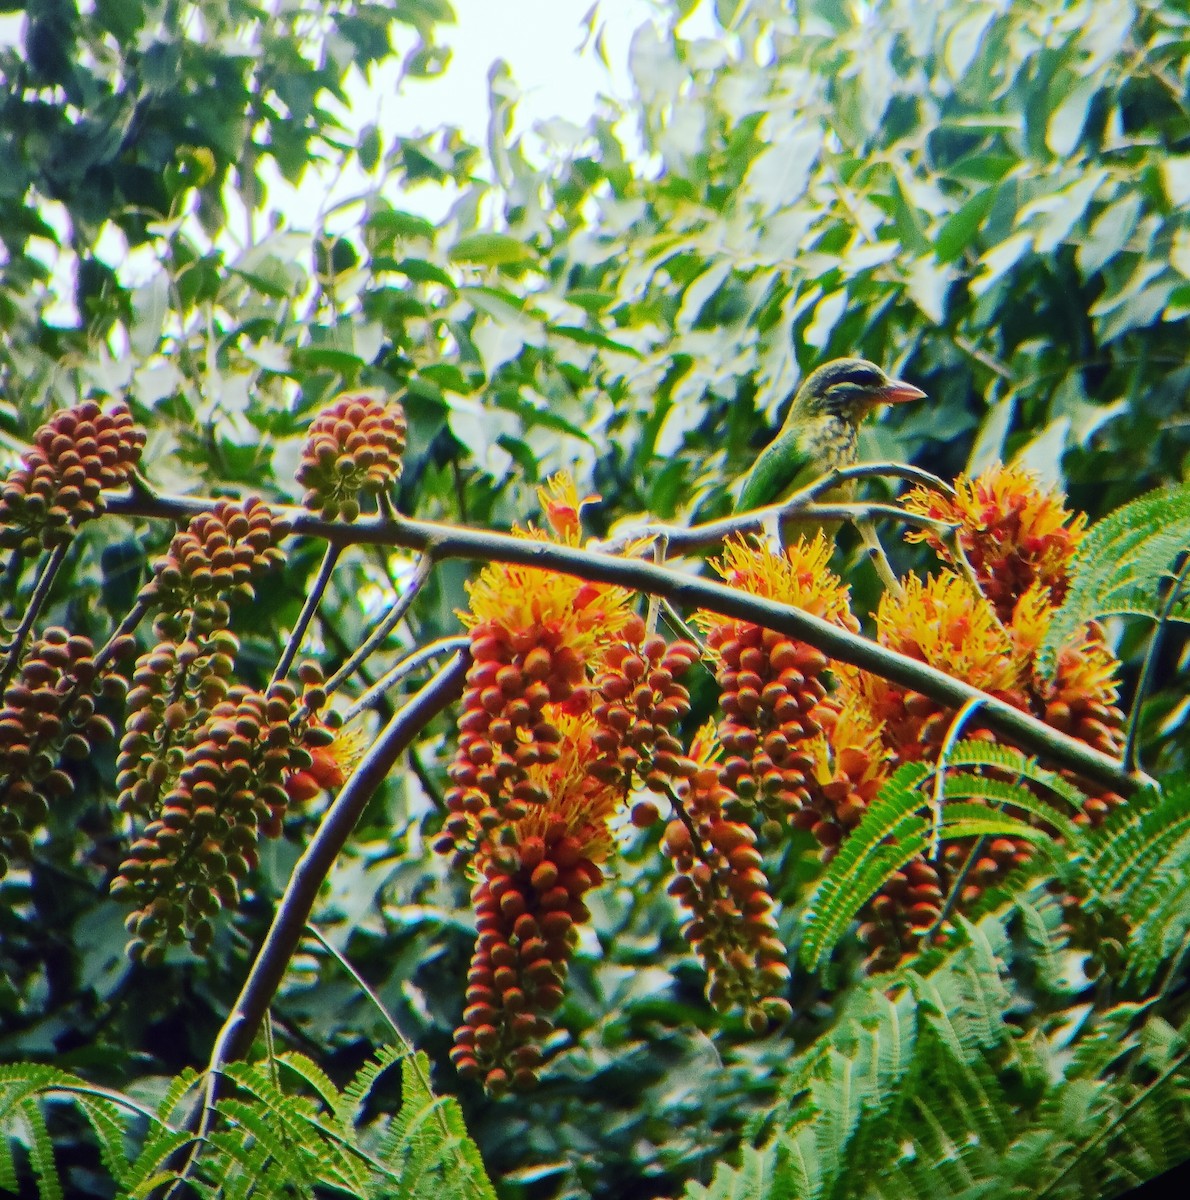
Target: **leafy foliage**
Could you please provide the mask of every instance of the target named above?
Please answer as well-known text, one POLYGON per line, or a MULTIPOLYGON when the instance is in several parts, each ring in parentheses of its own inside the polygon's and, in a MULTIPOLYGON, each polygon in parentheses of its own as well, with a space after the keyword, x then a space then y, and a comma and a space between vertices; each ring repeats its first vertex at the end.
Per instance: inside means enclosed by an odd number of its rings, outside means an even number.
POLYGON ((1070 593, 1048 632, 1042 653, 1052 655, 1078 627, 1090 619, 1125 614, 1158 617, 1169 606, 1166 620, 1190 621, 1190 597, 1167 597, 1171 567, 1190 550, 1190 484, 1144 495, 1103 518, 1089 533, 1077 554, 1070 593))
POLYGON ((829 956, 861 908, 899 868, 931 847, 931 826, 936 827, 939 841, 975 837, 1016 837, 1044 845, 1060 832, 1068 843, 1078 844, 1076 826, 1063 814, 1039 799, 1023 785, 1029 781, 1051 789, 1077 807, 1082 796, 1061 778, 1012 748, 981 742, 961 742, 953 748, 947 765, 968 769, 955 774, 947 774, 938 791, 938 767, 924 763, 905 763, 886 783, 854 832, 849 836, 805 901, 806 931, 799 951, 806 968, 814 970, 829 956), (1011 774, 1017 782, 976 774, 982 768, 1011 774), (1025 818, 1004 813, 1004 808, 1017 808, 1025 818), (955 803, 967 798, 978 798, 982 804, 955 803), (1029 822, 1030 817, 1042 823, 1040 827, 1029 822))
MULTIPOLYGON (((480 149, 452 128, 353 127, 338 109, 351 72, 399 62, 404 96, 446 64, 440 0, 285 5, 267 21, 242 0, 192 0, 185 21, 160 3, 26 3, 19 45, 0 48, 0 448, 14 460, 47 414, 85 398, 123 397, 151 436, 141 466, 156 487, 212 495, 249 486, 271 501, 299 501, 294 469, 308 417, 344 386, 403 392, 410 426, 400 510, 503 527, 533 512, 533 486, 558 466, 571 465, 600 532, 630 513, 682 519, 725 511, 727 483, 749 465, 800 374, 834 353, 863 353, 927 388, 933 404, 894 412, 865 431, 863 457, 912 460, 942 475, 1016 457, 1061 485, 1095 523, 1074 624, 1102 603, 1157 606, 1184 521, 1184 475, 1190 263, 1186 4, 1114 0, 845 4, 829 0, 703 4, 706 37, 683 4, 661 5, 631 45, 632 101, 603 106, 584 127, 523 129, 507 70, 492 71, 490 144, 480 149), (276 214, 277 178, 293 182, 319 167, 359 177, 359 204, 309 218, 276 214), (1150 491, 1154 510, 1131 508, 1103 558, 1111 510, 1150 491)), ((539 1093, 499 1106, 462 1087, 458 1103, 504 1196, 585 1197, 674 1195, 693 1177, 742 1195, 827 1194, 862 1176, 880 1188, 901 1165, 899 1092, 924 1096, 921 1188, 946 1195, 973 1162, 971 1188, 997 1193, 972 1130, 1020 1150, 1019 1190, 1071 1160, 1077 1130, 1123 1182, 1161 1169, 1154 1128, 1184 1129, 1179 958, 1186 935, 1182 785, 1136 799, 1051 867, 1089 916, 1072 932, 1058 897, 1015 876, 987 892, 989 910, 954 952, 924 951, 906 993, 913 1017, 893 1029, 874 989, 851 979, 848 928, 866 889, 886 876, 888 822, 928 841, 934 816, 925 778, 874 816, 855 882, 828 868, 804 922, 816 870, 783 860, 781 938, 822 963, 832 953, 831 996, 803 971, 790 994, 799 1015, 783 1033, 751 1041, 711 1020, 648 834, 629 842, 617 879, 595 903, 539 1093), (792 1044, 846 1055, 879 1028, 858 1109, 840 1067, 822 1065, 826 1149, 785 1109, 769 1141, 739 1149, 742 1124, 768 1111, 792 1044), (951 1046, 924 989, 954 998, 959 961, 980 989, 984 1052, 951 1046), (963 1132, 913 1081, 936 1062, 947 1095, 977 1123, 963 1132), (1033 1050, 1027 1089, 995 1056, 1033 1050), (975 930, 984 930, 995 955, 975 955, 975 930), (824 1034, 828 1002, 845 1014, 824 1034)), ((71 766, 75 792, 53 808, 30 865, 0 880, 0 1054, 72 1071, 76 1123, 25 1061, 8 1113, 28 1148, 1 1180, 100 1195, 92 1149, 121 1189, 146 1185, 186 1139, 169 1121, 234 998, 314 818, 299 814, 262 854, 244 909, 201 959, 177 949, 155 970, 126 963, 122 911, 105 894, 122 855, 108 750, 71 766), (152 1094, 162 1079, 175 1079, 154 1124, 83 1105, 82 1086, 152 1094)), ((371 804, 321 896, 318 915, 453 1087, 446 1054, 467 967, 466 893, 426 855, 449 752, 436 722, 371 804)), ((101 642, 173 532, 137 517, 81 533, 49 595, 46 617, 101 642)), ((274 1007, 279 1027, 341 1081, 387 1036, 357 990, 311 953, 293 962, 274 1007)), ((314 635, 333 667, 372 630, 413 569, 404 554, 349 550, 321 606, 314 635)), ((316 1161, 389 1180, 334 1139, 330 1095, 291 1054, 286 1072, 311 1076, 304 1114, 281 1120, 254 1074, 235 1101, 277 1149, 270 1181, 305 1166, 293 1131, 315 1129, 316 1161)), ((309 587, 314 551, 298 544, 273 583, 235 614, 244 682, 263 688, 309 587)), ((1182 630, 1173 630, 1145 708, 1146 766, 1164 778, 1188 764, 1182 630)), ((454 632, 466 568, 445 563, 367 668, 379 675, 414 647, 454 632)), ((963 764, 955 752, 942 808, 961 818, 968 787, 1024 801, 1028 778, 986 779, 1004 764, 963 764)), ((420 1124, 391 1152, 427 1180, 465 1170, 452 1151, 415 1149, 420 1124)), ((247 1126, 230 1126, 218 1160, 240 1179, 261 1152, 247 1126)), ((35 580, 6 560, 2 599, 18 615, 35 580)), ((896 566, 923 565, 925 552, 891 545, 896 566)), ((1128 630, 1118 648, 1130 681, 1138 645, 1128 630)), ((859 610, 874 599, 863 568, 854 577, 859 610)))
POLYGON ((221 1126, 208 1136, 201 1151, 182 1173, 168 1165, 173 1154, 194 1139, 170 1119, 198 1077, 190 1071, 173 1082, 154 1114, 116 1092, 105 1093, 66 1071, 35 1064, 0 1068, 0 1186, 16 1191, 17 1175, 8 1139, 16 1137, 24 1144, 43 1199, 63 1194, 44 1111, 49 1100, 70 1101, 83 1113, 96 1139, 105 1169, 124 1195, 142 1196, 183 1176, 208 1196, 315 1196, 327 1189, 355 1196, 432 1197, 446 1196, 491 1197, 495 1195, 453 1099, 436 1097, 428 1087, 426 1058, 387 1048, 366 1064, 342 1092, 309 1057, 288 1051, 268 1061, 231 1064, 226 1070, 237 1091, 218 1102, 221 1126), (401 1063, 401 1107, 387 1128, 361 1123, 366 1105, 384 1071, 401 1063), (305 1085, 304 1091, 292 1088, 291 1079, 305 1085), (140 1147, 130 1158, 127 1146, 140 1147))
POLYGON ((919 1196, 1072 1197, 1110 1194, 1177 1164, 1180 1152, 1171 1148, 1170 1134, 1190 1120, 1190 1045, 1185 1024, 1179 1031, 1144 1005, 1126 1002, 1088 1012, 1075 1023, 1020 1022, 1025 999, 1013 968, 1015 955, 1008 928, 1011 908, 966 926, 962 944, 929 973, 902 972, 895 989, 867 987, 854 992, 838 1025, 790 1064, 775 1111, 761 1123, 764 1136, 737 1167, 720 1166, 710 1186, 691 1185, 688 1197, 797 1198, 919 1196))

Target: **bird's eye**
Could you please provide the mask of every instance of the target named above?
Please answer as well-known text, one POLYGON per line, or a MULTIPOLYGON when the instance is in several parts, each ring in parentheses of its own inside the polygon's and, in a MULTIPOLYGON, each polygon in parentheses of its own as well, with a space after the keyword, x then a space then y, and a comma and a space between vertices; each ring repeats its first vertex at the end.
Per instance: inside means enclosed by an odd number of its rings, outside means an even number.
POLYGON ((880 371, 870 366, 852 366, 831 381, 831 387, 843 384, 865 389, 876 389, 884 386, 886 380, 880 371))

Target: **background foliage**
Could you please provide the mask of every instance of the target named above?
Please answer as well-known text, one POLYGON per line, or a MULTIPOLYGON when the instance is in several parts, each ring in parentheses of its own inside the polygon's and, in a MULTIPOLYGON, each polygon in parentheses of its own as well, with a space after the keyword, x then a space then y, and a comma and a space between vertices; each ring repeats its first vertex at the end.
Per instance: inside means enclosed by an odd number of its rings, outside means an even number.
MULTIPOLYGON (((927 389, 932 403, 899 411, 868 432, 863 456, 915 462, 945 476, 1001 458, 1028 462, 1095 519, 1149 489, 1183 477, 1190 457, 1185 346, 1190 302, 1190 7, 1183 0, 1040 2, 715 3, 716 37, 685 36, 686 4, 663 4, 632 41, 633 102, 623 112, 606 103, 584 128, 548 127, 549 162, 533 161, 515 123, 515 85, 495 69, 489 144, 470 146, 455 129, 346 131, 326 109, 352 67, 365 71, 411 41, 402 69, 411 76, 441 70, 451 37, 446 3, 96 2, 85 15, 67 0, 24 3, 23 42, 0 53, 0 439, 14 459, 45 414, 87 396, 124 396, 150 434, 144 473, 161 488, 205 494, 248 487, 268 499, 298 500, 293 473, 309 416, 339 390, 361 385, 404 394, 411 435, 399 506, 404 513, 505 527, 534 509, 534 484, 564 464, 601 498, 594 533, 636 512, 684 519, 726 512, 726 487, 765 442, 798 375, 836 353, 863 353, 927 389), (357 205, 299 229, 269 207, 270 172, 297 180, 312 162, 359 165, 368 183, 357 205), (432 224, 412 198, 436 188, 453 196, 446 218, 432 224), (64 318, 53 271, 70 280, 64 318)), ((823 1064, 889 1016, 843 951, 825 977, 795 976, 795 1026, 759 1041, 712 1018, 649 839, 629 840, 619 878, 592 898, 594 938, 581 948, 553 1057, 535 1096, 495 1105, 458 1083, 444 1059, 459 1012, 470 939, 467 898, 429 853, 448 725, 442 722, 372 804, 317 913, 321 930, 347 953, 459 1101, 502 1196, 657 1196, 704 1182, 745 1133, 787 1127, 760 1155, 786 1154, 804 1135, 794 1097, 836 1079, 823 1064)), ((309 827, 299 819, 267 853, 253 897, 203 960, 180 952, 159 969, 128 965, 121 910, 104 892, 121 852, 107 788, 111 762, 83 764, 74 799, 55 812, 32 867, 0 882, 0 1056, 40 1060, 157 1103, 169 1077, 204 1060, 309 827)), ((1010 1096, 1021 1122, 998 1137, 1028 1138, 1030 1115, 1058 1102, 1051 1065, 1071 1054, 1064 1078, 1092 1079, 1114 1028, 1137 1030, 1129 1068, 1144 1087, 1185 1037, 1178 946, 1167 948, 1160 1025, 1104 1006, 1084 1025, 1077 1013, 1102 996, 1061 946, 1058 982, 1022 985, 1047 957, 1018 944, 1006 909, 973 942, 1015 965, 987 1012, 1035 1015, 1010 1096)), ((342 1088, 387 1035, 356 984, 315 948, 295 962, 273 1015, 279 1038, 316 1058, 342 1088)), ((128 603, 171 530, 107 520, 74 543, 50 616, 100 639, 128 603)), ((337 572, 316 630, 327 661, 341 660, 410 569, 402 555, 355 549, 337 572)), ((236 614, 250 683, 263 684, 300 606, 319 548, 298 546, 261 602, 236 614)), ((1146 768, 1166 776, 1188 765, 1181 641, 1168 637, 1143 722, 1146 768)), ((386 653, 454 631, 465 567, 447 564, 386 653)), ((100 1160, 83 1130, 63 1118, 53 1131, 73 1195, 105 1195, 100 1160)), ((852 1134, 893 1146, 904 1115, 865 1109, 825 1156, 823 1196, 852 1134)), ((783 879, 783 936, 795 946, 802 866, 783 879)), ((1146 625, 1112 626, 1132 678, 1146 625)), ((963 964, 920 967, 943 995, 963 964)), ((961 1089, 974 1060, 956 1050, 948 1085, 961 1089)))

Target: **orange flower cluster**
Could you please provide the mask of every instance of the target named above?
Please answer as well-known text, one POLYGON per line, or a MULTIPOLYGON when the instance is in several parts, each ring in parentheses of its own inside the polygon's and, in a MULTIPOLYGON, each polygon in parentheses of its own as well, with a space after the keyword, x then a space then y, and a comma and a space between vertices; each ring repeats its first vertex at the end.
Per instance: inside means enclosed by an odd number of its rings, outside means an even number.
POLYGON ((780 994, 790 979, 785 947, 778 937, 771 895, 759 852, 755 849, 756 835, 746 823, 730 819, 724 811, 737 797, 719 781, 718 748, 712 727, 707 727, 694 739, 694 770, 675 787, 686 819, 674 819, 667 824, 662 846, 677 872, 668 890, 692 916, 682 931, 708 970, 707 1000, 721 1013, 740 1005, 748 1028, 757 1033, 792 1014, 789 1004, 780 994))
POLYGON ((303 505, 330 520, 340 517, 350 522, 360 515, 360 497, 376 495, 391 487, 400 477, 406 438, 405 414, 401 405, 395 401, 385 403, 366 394, 346 395, 318 414, 309 430, 296 480, 306 488, 303 505))
MULTIPOLYGON (((958 540, 981 588, 978 596, 964 577, 949 568, 924 581, 909 576, 901 596, 885 592, 876 615, 878 642, 964 680, 1111 754, 1120 752, 1124 717, 1115 704, 1117 663, 1095 626, 1089 626, 1059 651, 1056 675, 1052 679, 1039 669, 1037 654, 1055 609, 1067 591, 1071 560, 1083 534, 1083 517, 1071 514, 1058 494, 1043 489, 1022 469, 996 466, 974 480, 958 479, 953 500, 919 488, 905 502, 911 511, 958 524, 958 540)), ((941 863, 911 862, 868 904, 861 932, 873 970, 887 968, 937 920, 948 883, 962 871, 961 903, 970 903, 987 886, 1030 857, 1029 843, 1000 837, 985 844, 947 843, 941 863)), ((956 714, 925 696, 866 673, 842 667, 835 672, 839 685, 829 704, 866 718, 879 732, 882 774, 901 762, 936 759, 956 714)), ((837 727, 830 746, 818 745, 819 779, 838 791, 849 748, 837 727)), ((1090 798, 1077 821, 1099 821, 1121 797, 1108 793, 1090 798)), ((952 551, 933 531, 906 535, 929 544, 949 561, 952 551)), ((964 739, 993 738, 976 716, 963 730, 964 739)), ((821 812, 825 794, 810 807, 821 812)), ((871 744, 864 754, 871 770, 871 744)))
MULTIPOLYGON (((959 479, 953 499, 919 488, 906 501, 910 511, 955 524, 963 555, 929 579, 907 577, 900 592, 885 592, 875 618, 878 643, 955 676, 1107 752, 1119 752, 1123 717, 1116 705, 1116 662, 1093 625, 1060 650, 1053 679, 1038 669, 1037 652, 1068 585, 1070 561, 1083 535, 1083 522, 1021 469, 996 467, 974 480, 959 479)), ((890 773, 901 763, 937 759, 957 714, 920 693, 838 663, 831 668, 835 684, 829 695, 824 682, 825 658, 814 649, 747 623, 699 613, 716 664, 723 714, 718 730, 723 756, 716 779, 729 817, 744 816, 765 836, 776 836, 784 823, 812 832, 828 862, 870 807, 890 773)), ((986 844, 948 844, 939 863, 916 859, 897 872, 867 906, 860 927, 870 969, 885 969, 940 921, 948 889, 962 872, 962 904, 1030 855, 1030 844, 997 837, 986 844)), ((752 594, 789 604, 854 630, 846 590, 828 568, 829 544, 799 542, 782 557, 739 539, 728 544, 717 568, 728 583, 752 594)), ((715 844, 705 829, 694 834, 688 823, 674 822, 666 832, 666 850, 680 871, 675 890, 685 905, 705 909, 715 844)), ((1077 819, 1098 821, 1119 796, 1093 797, 1077 819)), ((932 530, 910 534, 950 559, 949 545, 932 530)), ((964 739, 992 738, 976 714, 962 732, 964 739)), ((692 925, 696 941, 713 925, 699 913, 692 925)))
MULTIPOLYGON (((1058 606, 1065 596, 1070 562, 1085 533, 1085 516, 1071 514, 1059 493, 1041 488, 1026 469, 996 464, 974 479, 962 477, 956 481, 953 499, 923 486, 913 489, 904 500, 909 512, 958 525, 960 546, 1001 622, 1009 624, 1018 600, 1037 582, 1044 584, 1051 605, 1058 606)), ((925 542, 948 561, 953 559, 952 550, 935 530, 910 530, 905 541, 925 542)))
MULTIPOLYGON (((724 716, 719 725, 719 738, 726 755, 719 772, 723 785, 754 808, 766 837, 777 837, 783 824, 806 804, 811 761, 806 743, 821 730, 813 713, 826 692, 822 677, 828 660, 819 650, 761 626, 701 611, 695 619, 707 632, 708 648, 714 654, 724 716)), ((800 538, 783 556, 743 539, 729 541, 715 567, 727 584, 751 594, 796 606, 813 615, 857 631, 858 624, 850 612, 848 590, 828 568, 831 545, 820 533, 812 543, 800 538)))
POLYGON ((791 818, 796 827, 810 831, 822 847, 821 858, 825 863, 834 857, 842 840, 858 825, 886 779, 889 757, 882 740, 884 727, 869 709, 853 698, 828 698, 814 710, 814 717, 822 731, 805 748, 813 763, 808 779, 806 804, 791 818))
POLYGON ((104 510, 101 491, 125 485, 139 461, 146 437, 122 402, 104 411, 91 400, 57 413, 35 433, 33 446, 24 454, 21 464, 0 487, 0 547, 16 549, 31 555, 67 541, 84 521, 94 518, 104 510))
MULTIPOLYGON (((608 822, 638 780, 663 788, 665 771, 681 774, 684 759, 671 727, 689 710, 689 696, 675 678, 698 656, 694 648, 647 637, 630 592, 516 564, 490 564, 470 587, 471 607, 462 617, 469 628, 472 661, 458 721, 459 740, 446 799, 449 813, 435 848, 473 876, 478 938, 470 972, 467 1005, 452 1056, 461 1074, 480 1079, 492 1094, 533 1084, 541 1057, 540 1042, 552 1027, 550 1015, 560 1003, 577 926, 589 918, 582 896, 599 882, 612 844, 608 822)), ((539 493, 555 538, 567 545, 579 545, 581 503, 570 481, 559 477, 539 493)))
MULTIPOLYGON (((973 594, 966 580, 946 569, 924 581, 912 575, 903 580, 903 594, 883 593, 876 617, 876 634, 878 643, 961 679, 1019 707, 1025 707, 1020 664, 1008 631, 1000 624, 989 602, 973 594)), ((883 727, 883 741, 897 763, 936 758, 954 715, 931 699, 880 677, 845 669, 838 672, 842 695, 863 706, 883 727)), ((965 735, 973 736, 973 726, 965 735)))

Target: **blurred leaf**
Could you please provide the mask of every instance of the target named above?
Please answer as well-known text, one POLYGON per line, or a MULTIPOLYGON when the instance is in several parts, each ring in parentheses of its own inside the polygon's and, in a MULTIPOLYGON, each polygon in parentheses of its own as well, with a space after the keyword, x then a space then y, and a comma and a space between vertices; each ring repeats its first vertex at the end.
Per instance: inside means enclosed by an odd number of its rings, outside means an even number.
POLYGON ((496 266, 518 264, 534 260, 538 256, 532 248, 511 235, 496 233, 477 233, 463 236, 451 247, 449 254, 452 261, 487 266, 496 266))

